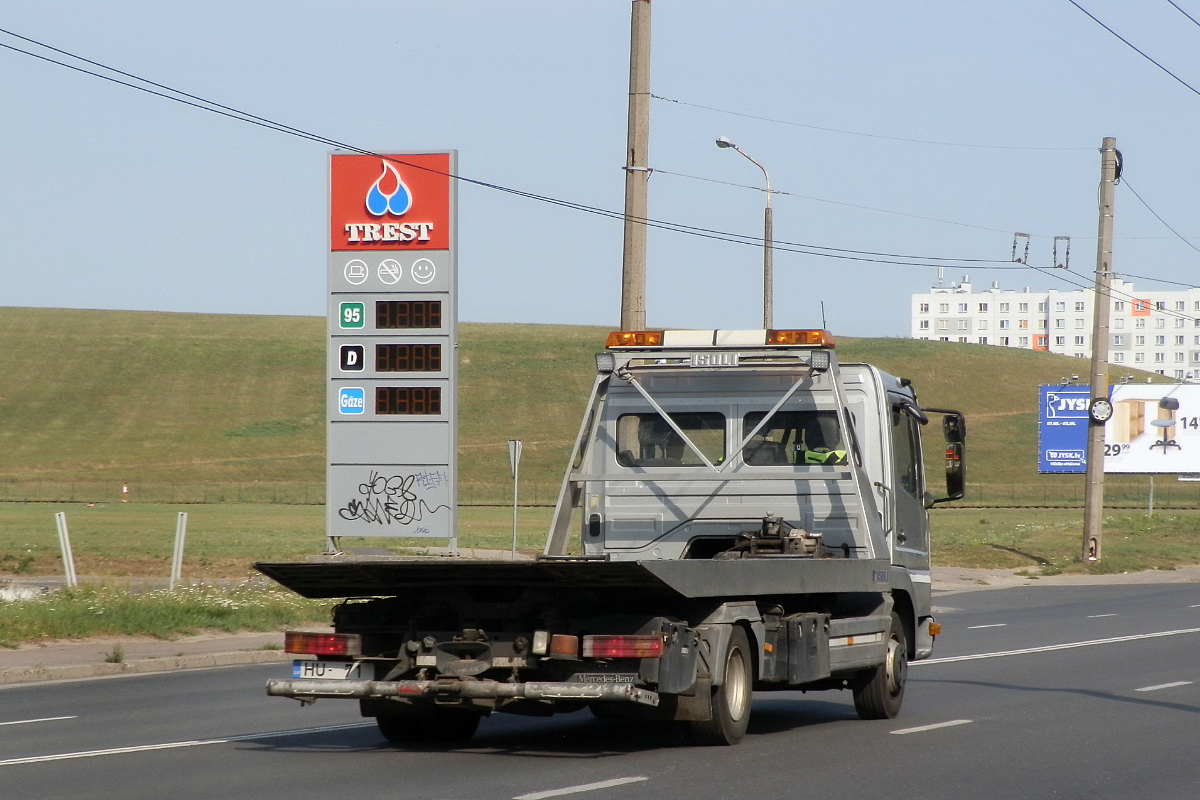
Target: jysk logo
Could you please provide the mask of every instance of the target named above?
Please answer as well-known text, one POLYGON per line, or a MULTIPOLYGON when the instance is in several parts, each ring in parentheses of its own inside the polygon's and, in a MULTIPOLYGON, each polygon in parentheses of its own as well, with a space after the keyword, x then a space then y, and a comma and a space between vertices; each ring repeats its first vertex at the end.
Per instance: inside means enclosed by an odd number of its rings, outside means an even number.
POLYGON ((365 413, 365 392, 363 388, 359 387, 343 387, 339 390, 338 401, 339 413, 346 415, 360 415, 365 413))
POLYGON ((1079 393, 1063 394, 1052 392, 1046 392, 1046 419, 1075 419, 1087 417, 1088 396, 1085 389, 1079 393))
POLYGON ((333 251, 360 250, 449 250, 450 158, 448 153, 388 155, 384 157, 356 155, 333 155, 330 162, 331 212, 330 244, 333 251))

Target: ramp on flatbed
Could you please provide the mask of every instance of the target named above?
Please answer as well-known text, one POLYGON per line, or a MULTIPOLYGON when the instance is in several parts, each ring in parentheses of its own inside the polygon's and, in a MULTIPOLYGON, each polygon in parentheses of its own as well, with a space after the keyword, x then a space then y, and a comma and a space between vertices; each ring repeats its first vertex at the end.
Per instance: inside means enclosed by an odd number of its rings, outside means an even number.
POLYGON ((649 590, 689 598, 723 597, 728 598, 774 595, 856 592, 885 592, 890 589, 889 564, 883 560, 857 559, 818 559, 775 556, 734 560, 659 560, 614 562, 553 560, 526 562, 445 559, 343 560, 320 562, 254 563, 254 568, 305 598, 383 597, 418 588, 468 586, 543 587, 562 590, 583 589, 649 590))

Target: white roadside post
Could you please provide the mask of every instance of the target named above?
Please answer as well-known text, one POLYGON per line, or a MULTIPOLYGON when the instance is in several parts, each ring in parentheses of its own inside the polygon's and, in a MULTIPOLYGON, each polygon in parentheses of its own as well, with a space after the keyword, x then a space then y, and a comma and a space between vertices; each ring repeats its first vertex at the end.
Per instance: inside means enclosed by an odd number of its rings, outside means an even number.
POLYGON ((173 591, 176 585, 181 579, 181 572, 187 523, 187 512, 179 512, 178 514, 173 558, 169 589, 173 591))
POLYGON ((77 578, 70 544, 67 524, 64 512, 59 512, 54 515, 60 543, 60 547, 65 570, 66 581, 68 587, 77 587, 77 578))
POLYGON ((510 466, 513 478, 513 525, 512 548, 512 559, 516 560, 517 531, 518 485, 519 464, 523 443, 519 440, 509 440, 508 445, 510 461, 510 466))

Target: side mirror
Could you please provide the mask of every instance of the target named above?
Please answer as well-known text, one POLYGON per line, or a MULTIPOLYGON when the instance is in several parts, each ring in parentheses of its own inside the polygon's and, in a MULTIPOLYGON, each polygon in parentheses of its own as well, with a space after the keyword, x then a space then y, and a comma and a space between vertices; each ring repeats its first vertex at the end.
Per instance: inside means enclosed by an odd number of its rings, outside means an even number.
POLYGON ((945 462, 946 496, 938 498, 927 496, 924 505, 929 508, 938 503, 962 499, 965 495, 966 481, 966 470, 965 451, 966 429, 965 418, 961 412, 943 409, 924 409, 930 413, 944 414, 942 428, 945 441, 945 462))

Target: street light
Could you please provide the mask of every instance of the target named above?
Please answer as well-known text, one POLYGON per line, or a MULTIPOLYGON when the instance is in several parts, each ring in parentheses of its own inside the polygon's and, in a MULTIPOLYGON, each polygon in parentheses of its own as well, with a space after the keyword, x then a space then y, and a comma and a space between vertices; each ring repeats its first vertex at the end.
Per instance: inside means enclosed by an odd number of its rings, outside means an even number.
POLYGON ((765 329, 771 329, 773 325, 773 280, 772 257, 772 240, 773 224, 771 204, 771 189, 767 170, 757 161, 743 151, 734 143, 725 137, 718 137, 715 144, 722 149, 729 148, 733 149, 759 168, 763 173, 766 184, 766 203, 764 215, 764 307, 763 316, 765 329))

